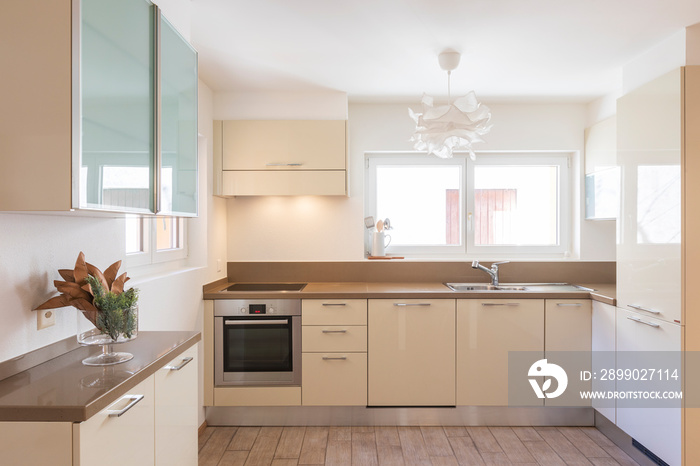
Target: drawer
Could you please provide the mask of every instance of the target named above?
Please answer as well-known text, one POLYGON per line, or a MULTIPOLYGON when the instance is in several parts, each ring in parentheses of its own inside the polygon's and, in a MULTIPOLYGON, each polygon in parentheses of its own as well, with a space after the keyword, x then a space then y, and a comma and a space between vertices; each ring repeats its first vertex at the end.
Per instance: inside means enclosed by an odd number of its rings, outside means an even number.
POLYGON ((367 301, 362 299, 330 299, 328 300, 302 300, 302 325, 367 325, 367 301))
POLYGON ((367 352, 367 326, 308 326, 304 325, 302 328, 302 352, 367 352))
POLYGON ((311 406, 367 406, 367 353, 303 353, 302 358, 302 405, 311 406))

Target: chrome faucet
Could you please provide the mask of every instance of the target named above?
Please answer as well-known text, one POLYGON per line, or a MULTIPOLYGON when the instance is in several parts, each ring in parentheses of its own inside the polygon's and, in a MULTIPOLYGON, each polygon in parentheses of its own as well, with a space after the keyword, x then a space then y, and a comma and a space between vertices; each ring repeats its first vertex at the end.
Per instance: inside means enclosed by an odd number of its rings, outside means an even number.
POLYGON ((481 270, 487 273, 491 278, 491 284, 495 286, 499 286, 499 276, 498 274, 499 270, 498 266, 502 264, 508 263, 511 261, 507 261, 497 262, 492 264, 490 269, 480 265, 478 260, 474 260, 472 263, 472 268, 481 270))

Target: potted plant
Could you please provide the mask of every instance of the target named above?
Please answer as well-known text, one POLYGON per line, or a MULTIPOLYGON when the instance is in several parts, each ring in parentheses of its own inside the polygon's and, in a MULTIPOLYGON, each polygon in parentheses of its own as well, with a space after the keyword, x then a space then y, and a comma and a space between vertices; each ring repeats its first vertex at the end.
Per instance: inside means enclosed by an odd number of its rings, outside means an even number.
POLYGON ((117 261, 103 272, 93 265, 85 261, 84 253, 80 252, 73 269, 59 269, 59 273, 64 280, 55 280, 54 284, 60 294, 48 300, 35 309, 40 310, 72 306, 80 311, 78 319, 82 320, 81 315, 93 324, 87 331, 77 333, 78 344, 85 346, 102 345, 102 354, 82 360, 85 365, 109 365, 127 361, 133 358, 133 354, 113 351, 112 345, 125 342, 136 338, 138 331, 138 291, 132 287, 124 292, 124 285, 129 279, 126 273, 117 275, 122 261, 117 261))

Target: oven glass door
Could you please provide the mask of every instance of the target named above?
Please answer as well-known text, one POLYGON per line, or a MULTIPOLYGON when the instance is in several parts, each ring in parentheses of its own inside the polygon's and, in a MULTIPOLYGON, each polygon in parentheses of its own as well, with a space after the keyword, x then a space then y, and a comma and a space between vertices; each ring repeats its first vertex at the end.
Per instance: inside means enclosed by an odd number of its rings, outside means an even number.
POLYGON ((223 324, 223 367, 225 373, 286 372, 293 372, 293 328, 291 316, 259 317, 254 318, 246 317, 237 318, 225 316, 223 324))

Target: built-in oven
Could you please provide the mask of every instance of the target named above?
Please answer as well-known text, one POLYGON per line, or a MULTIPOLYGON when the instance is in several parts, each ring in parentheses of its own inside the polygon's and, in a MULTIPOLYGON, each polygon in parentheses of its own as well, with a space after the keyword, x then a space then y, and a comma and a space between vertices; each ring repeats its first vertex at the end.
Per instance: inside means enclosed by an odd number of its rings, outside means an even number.
POLYGON ((215 386, 245 385, 250 386, 301 386, 301 299, 253 300, 233 300, 219 299, 214 301, 214 338, 215 386))

